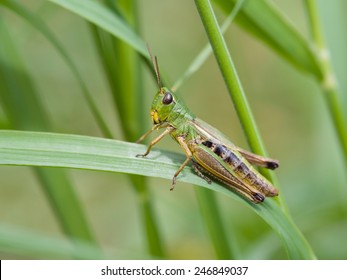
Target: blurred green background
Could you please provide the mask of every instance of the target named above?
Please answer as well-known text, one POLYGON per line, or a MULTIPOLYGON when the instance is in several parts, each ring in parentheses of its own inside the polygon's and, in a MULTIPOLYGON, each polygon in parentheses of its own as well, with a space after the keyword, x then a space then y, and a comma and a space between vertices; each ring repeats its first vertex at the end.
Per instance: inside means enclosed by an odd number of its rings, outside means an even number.
MULTIPOLYGON (((280 168, 276 171, 281 185, 281 191, 295 222, 307 239, 319 259, 347 259, 347 187, 346 168, 336 136, 320 88, 311 77, 295 69, 266 46, 233 23, 225 35, 229 48, 261 133, 270 156, 280 160, 280 168)), ((11 37, 27 71, 32 79, 40 101, 47 113, 47 117, 53 132, 103 137, 70 70, 50 43, 28 23, 0 5, 0 16, 11 37)), ((122 174, 76 170, 66 170, 75 189, 93 233, 105 252, 115 255, 120 251, 136 254, 146 254, 146 244, 135 193, 127 176, 122 174)), ((171 83, 178 79, 207 41, 206 36, 193 1, 147 0, 138 2, 139 27, 142 39, 150 43, 152 51, 158 58, 161 69, 171 83)), ((199 211, 193 186, 178 182, 174 192, 169 192, 171 181, 149 178, 150 194, 168 258, 175 259, 214 259, 215 255, 199 211)), ((32 0, 20 2, 40 16, 58 38, 75 63, 116 139, 124 140, 117 115, 113 107, 106 78, 98 58, 98 53, 89 28, 84 20, 46 1, 32 0)), ((49 236, 64 239, 64 235, 34 172, 29 167, 8 167, 0 166, 0 224, 11 225, 49 236)), ((247 149, 247 143, 214 58, 211 56, 198 72, 183 84, 179 91, 189 108, 199 117, 225 133, 237 145, 247 149)), ((241 258, 281 259, 286 257, 280 241, 267 224, 242 204, 216 193, 227 232, 231 242, 236 242, 241 258)), ((347 67, 346 1, 340 0, 326 1, 317 1, 326 39, 343 96, 344 108, 347 108, 347 82, 345 78, 347 67)), ((273 2, 302 34, 307 37, 307 25, 302 1, 278 0, 273 2)), ((149 110, 153 95, 157 88, 147 69, 142 66, 143 86, 143 104, 146 129, 150 128, 149 110)), ((168 137, 159 144, 160 148, 181 152, 179 146, 168 137)), ((4 110, 0 103, 0 129, 11 128, 4 110)), ((9 254, 0 250, 0 259, 23 258, 21 254, 9 254)), ((217 9, 220 22, 225 16, 217 9)))

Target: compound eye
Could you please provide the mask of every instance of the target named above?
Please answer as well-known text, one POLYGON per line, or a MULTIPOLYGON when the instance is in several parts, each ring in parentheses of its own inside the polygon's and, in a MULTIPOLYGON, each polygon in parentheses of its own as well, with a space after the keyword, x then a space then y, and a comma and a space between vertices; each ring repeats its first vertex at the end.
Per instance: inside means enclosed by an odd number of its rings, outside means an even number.
POLYGON ((164 105, 168 105, 172 103, 173 101, 173 97, 171 93, 170 92, 166 92, 164 98, 163 96, 162 102, 164 105))

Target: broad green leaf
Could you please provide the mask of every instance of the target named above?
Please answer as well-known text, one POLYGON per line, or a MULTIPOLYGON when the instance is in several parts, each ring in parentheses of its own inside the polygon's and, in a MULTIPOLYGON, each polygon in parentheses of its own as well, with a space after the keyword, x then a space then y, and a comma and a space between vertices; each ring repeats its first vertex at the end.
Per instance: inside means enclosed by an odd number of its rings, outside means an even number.
MULTIPOLYGON (((154 149, 146 158, 139 158, 135 155, 145 152, 145 146, 126 142, 106 139, 82 136, 33 132, 11 131, 0 131, 0 165, 18 165, 59 167, 128 173, 169 179, 168 189, 173 175, 185 158, 184 155, 154 149)), ((244 199, 228 189, 216 183, 209 184, 195 174, 188 166, 182 172, 177 180, 190 183, 219 192, 246 205, 261 217, 279 234, 291 258, 296 259, 311 259, 315 257, 306 241, 288 216, 273 199, 266 199, 264 203, 254 204, 244 199)))

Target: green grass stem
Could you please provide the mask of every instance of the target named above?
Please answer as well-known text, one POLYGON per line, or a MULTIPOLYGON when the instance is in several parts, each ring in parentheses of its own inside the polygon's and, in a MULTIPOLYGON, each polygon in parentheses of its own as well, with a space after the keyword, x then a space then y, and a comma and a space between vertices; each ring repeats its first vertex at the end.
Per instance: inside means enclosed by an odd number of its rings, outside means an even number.
MULTIPOLYGON (((211 45, 216 59, 225 82, 229 93, 242 126, 247 138, 250 147, 253 152, 260 155, 266 156, 267 154, 262 140, 254 118, 234 65, 228 50, 221 31, 218 24, 209 1, 205 0, 198 0, 200 1, 195 1, 211 45)), ((263 174, 272 181, 275 181, 273 173, 265 169, 261 169, 263 174)))
POLYGON ((347 124, 346 111, 343 110, 341 96, 336 79, 336 76, 332 67, 329 52, 326 46, 325 40, 319 20, 319 16, 315 0, 304 0, 309 21, 309 25, 312 39, 315 45, 316 55, 317 55, 323 77, 318 79, 335 128, 344 156, 345 163, 347 167, 347 124))
MULTIPOLYGON (((205 29, 224 79, 238 115, 248 140, 250 147, 255 153, 266 156, 266 152, 248 103, 230 55, 220 29, 212 8, 210 1, 206 0, 195 0, 195 2, 205 29)), ((304 237, 297 228, 293 225, 296 229, 296 237, 297 241, 302 243, 307 251, 305 255, 308 257, 312 257, 312 251, 304 237)), ((293 252, 290 244, 283 240, 290 258, 296 258, 297 254, 293 252)), ((261 170, 265 176, 274 182, 274 175, 268 171, 261 170)), ((291 221, 284 205, 283 199, 280 199, 282 209, 286 214, 291 221)))

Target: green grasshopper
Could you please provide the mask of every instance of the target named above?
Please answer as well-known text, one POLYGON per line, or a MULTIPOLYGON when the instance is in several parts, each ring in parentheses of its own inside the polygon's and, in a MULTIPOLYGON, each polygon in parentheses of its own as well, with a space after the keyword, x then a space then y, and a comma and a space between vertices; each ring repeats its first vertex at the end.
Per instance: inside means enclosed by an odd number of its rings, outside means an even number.
POLYGON ((178 142, 185 152, 186 159, 173 176, 172 185, 170 191, 174 189, 177 177, 186 165, 191 161, 193 169, 198 175, 210 183, 212 178, 224 184, 245 197, 255 203, 259 203, 264 201, 265 197, 272 197, 278 195, 278 190, 250 164, 271 169, 276 169, 279 165, 278 161, 260 156, 244 150, 236 146, 232 143, 219 131, 196 117, 179 99, 176 95, 167 88, 161 85, 158 63, 156 56, 154 61, 150 52, 151 60, 156 74, 159 90, 156 94, 153 100, 150 113, 154 126, 140 138, 137 142, 138 143, 145 139, 153 130, 165 129, 158 137, 151 142, 144 154, 136 155, 143 157, 147 156, 150 152, 153 146, 159 142, 162 138, 169 134, 174 140, 178 142))

